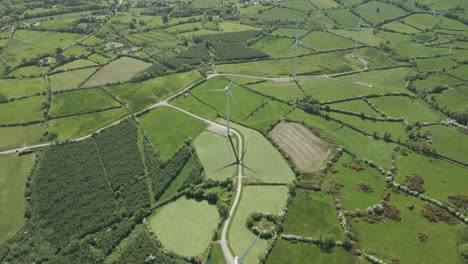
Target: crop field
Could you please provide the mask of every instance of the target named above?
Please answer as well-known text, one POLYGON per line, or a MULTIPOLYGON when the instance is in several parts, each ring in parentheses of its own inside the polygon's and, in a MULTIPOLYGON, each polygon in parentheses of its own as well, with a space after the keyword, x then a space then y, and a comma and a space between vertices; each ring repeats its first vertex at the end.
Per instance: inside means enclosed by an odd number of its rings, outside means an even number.
POLYGON ((203 253, 210 243, 219 220, 219 216, 215 206, 210 206, 207 201, 199 202, 182 198, 164 207, 150 218, 150 223, 152 228, 164 246, 166 248, 178 254, 185 256, 197 256, 203 253))
MULTIPOLYGON (((251 47, 262 51, 275 58, 279 58, 290 57, 295 55, 295 49, 291 48, 294 43, 294 39, 288 38, 265 36, 258 41, 253 45, 251 47)), ((299 44, 297 54, 300 55, 305 55, 313 52, 309 49, 305 48, 299 44)))
POLYGON ((43 103, 46 102, 46 97, 42 96, 33 97, 12 102, 4 104, 0 104, 0 124, 13 124, 30 121, 39 120, 43 120, 43 103))
POLYGON ((285 218, 283 226, 285 233, 290 234, 308 237, 313 237, 317 238, 321 235, 326 234, 332 235, 335 240, 341 240, 344 235, 338 221, 336 211, 332 197, 321 192, 316 192, 309 190, 297 189, 296 194, 292 202, 288 207, 288 211, 285 218))
POLYGON ((369 23, 375 24, 379 23, 387 19, 394 18, 405 14, 404 10, 394 5, 376 1, 371 1, 364 4, 360 5, 356 7, 356 12, 361 15, 364 20, 371 22, 369 23))
POLYGON ((202 76, 196 71, 189 71, 189 72, 173 74, 154 78, 137 84, 136 86, 132 83, 124 84, 111 87, 108 89, 116 96, 127 103, 131 111, 136 112, 141 110, 160 100, 164 99, 182 90, 192 84, 202 79, 202 76))
POLYGON ((300 40, 315 49, 321 51, 339 49, 345 48, 349 48, 354 46, 354 41, 347 39, 325 32, 312 32, 300 40))
POLYGON ((251 129, 246 128, 236 124, 232 124, 232 128, 236 129, 242 135, 245 146, 245 153, 243 163, 246 166, 251 169, 243 170, 245 175, 261 182, 280 183, 287 183, 294 178, 294 174, 286 161, 278 151, 259 133, 251 129))
POLYGON ((302 125, 294 123, 280 123, 270 132, 270 136, 276 144, 282 148, 288 155, 299 169, 304 172, 310 172, 317 171, 323 164, 327 158, 330 152, 326 143, 312 133, 302 125))
POLYGON ((111 124, 129 113, 122 108, 101 112, 99 112, 63 118, 50 120, 48 122, 50 133, 56 134, 57 136, 56 140, 61 141, 73 139, 88 135, 97 130, 111 124))
MULTIPOLYGON (((284 186, 245 186, 242 191, 242 198, 234 216, 233 217, 233 221, 228 236, 229 243, 235 255, 241 255, 249 246, 256 236, 256 235, 246 228, 246 221, 250 214, 256 212, 270 213, 276 215, 280 213, 283 208, 287 195, 287 188, 284 186)), ((246 259, 246 263, 255 262, 258 258, 263 253, 267 246, 268 241, 261 239, 256 242, 246 259)))
POLYGON ((4 95, 8 99, 14 97, 29 95, 34 95, 40 93, 46 92, 45 81, 43 78, 25 78, 23 79, 0 79, 0 95, 4 95))
POLYGON ((120 104, 114 100, 109 96, 101 89, 97 88, 98 89, 85 89, 56 94, 53 95, 52 100, 52 105, 50 110, 49 115, 54 117, 87 112, 94 111, 115 106, 116 108, 120 104))
POLYGON ((163 160, 169 159, 177 149, 179 149, 187 138, 196 138, 207 126, 204 122, 169 107, 160 107, 140 117, 139 120, 155 149, 159 152, 160 156, 163 160), (177 134, 172 132, 177 131, 177 134))
POLYGON ((99 70, 84 83, 82 87, 89 87, 110 84, 108 83, 113 83, 124 82, 130 80, 135 74, 144 70, 148 68, 151 64, 142 61, 127 57, 123 57, 108 64, 99 70))
POLYGON ((418 173, 424 180, 423 187, 427 196, 433 197, 438 200, 449 204, 449 196, 460 195, 467 195, 466 186, 466 171, 461 167, 442 160, 438 160, 412 152, 408 152, 407 156, 398 153, 395 160, 397 171, 395 181, 400 183, 404 183, 406 179, 406 176, 412 173, 418 173))
POLYGON ((0 192, 0 205, 2 209, 0 212, 0 244, 13 237, 18 231, 22 225, 26 204, 24 193, 26 181, 35 160, 34 155, 17 156, 9 155, 9 156, 0 156, 0 181, 1 185, 0 192))
POLYGON ((388 116, 393 117, 403 117, 411 123, 418 121, 423 122, 434 122, 439 121, 445 119, 444 115, 432 109, 425 103, 418 99, 413 99, 405 97, 382 97, 380 98, 374 98, 370 100, 376 107, 388 116))
POLYGON ((51 88, 54 91, 66 90, 70 89, 77 88, 93 74, 99 69, 97 68, 87 68, 71 71, 65 72, 52 75, 49 76, 51 88))
MULTIPOLYGON (((205 173, 208 178, 215 180, 222 181, 229 177, 234 176, 237 170, 236 164, 231 164, 237 161, 229 141, 225 136, 218 135, 209 131, 204 131, 194 139, 194 144, 199 158, 204 167, 205 173)), ((234 143, 236 148, 237 146, 236 141, 234 143)))

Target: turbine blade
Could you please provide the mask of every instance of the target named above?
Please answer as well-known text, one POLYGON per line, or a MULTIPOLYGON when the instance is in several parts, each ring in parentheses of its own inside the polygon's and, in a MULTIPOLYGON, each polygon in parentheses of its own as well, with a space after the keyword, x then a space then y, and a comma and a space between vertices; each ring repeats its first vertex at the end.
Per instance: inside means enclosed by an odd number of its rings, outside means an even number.
POLYGON ((306 44, 301 41, 299 41, 299 44, 303 46, 312 50, 316 50, 315 49, 306 44))
POLYGON ((228 87, 228 90, 234 82, 236 78, 235 76, 232 80, 231 78, 231 80, 227 87, 228 87))
POLYGON ((239 110, 240 110, 240 108, 236 100, 230 90, 228 92, 229 95, 232 99, 239 110))
POLYGON ((233 162, 231 163, 226 165, 216 170, 215 172, 218 172, 224 169, 237 164, 237 162, 233 162))
POLYGON ((285 51, 287 52, 294 48, 297 44, 296 42, 287 50, 285 51))
POLYGON ((225 89, 216 89, 212 90, 206 90, 203 92, 218 92, 225 91, 225 89))
POLYGON ((357 26, 354 30, 355 31, 359 31, 361 29, 361 25, 357 26))

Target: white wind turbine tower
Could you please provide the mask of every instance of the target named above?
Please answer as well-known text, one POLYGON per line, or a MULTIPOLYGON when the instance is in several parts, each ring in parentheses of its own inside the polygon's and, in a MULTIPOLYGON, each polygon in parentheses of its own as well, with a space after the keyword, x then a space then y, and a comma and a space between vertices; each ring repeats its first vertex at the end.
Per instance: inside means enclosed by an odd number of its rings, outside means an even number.
POLYGON ((370 27, 370 25, 362 23, 361 20, 362 22, 361 17, 358 25, 355 29, 356 33, 355 44, 353 57, 365 66, 367 66, 367 63, 363 60, 357 56, 357 50, 359 38, 359 35, 362 27, 370 27))
POLYGON ((296 81, 297 69, 297 65, 298 47, 300 45, 310 49, 315 50, 306 44, 300 41, 298 34, 296 32, 295 42, 290 48, 290 49, 295 48, 295 53, 294 66, 293 79, 294 83, 296 81))
POLYGON ((234 81, 234 79, 232 79, 228 85, 223 89, 207 90, 205 91, 208 92, 225 92, 226 94, 226 117, 227 123, 226 128, 227 126, 227 131, 226 135, 229 139, 231 137, 230 128, 230 110, 229 106, 230 96, 234 102, 239 110, 240 110, 240 108, 232 93, 231 92, 230 88, 234 81))

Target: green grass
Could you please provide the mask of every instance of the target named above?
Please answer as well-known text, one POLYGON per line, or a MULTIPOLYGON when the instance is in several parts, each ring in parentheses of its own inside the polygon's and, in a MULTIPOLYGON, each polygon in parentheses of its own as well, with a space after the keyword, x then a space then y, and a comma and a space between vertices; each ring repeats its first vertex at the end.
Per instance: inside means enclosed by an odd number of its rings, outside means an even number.
POLYGON ((314 9, 311 3, 310 2, 306 2, 299 0, 289 0, 291 1, 279 2, 280 6, 286 7, 301 11, 308 11, 312 9, 314 9))
POLYGON ((385 29, 398 32, 404 33, 413 34, 421 32, 421 31, 415 28, 403 23, 399 21, 393 21, 391 22, 386 24, 381 28, 385 29))
POLYGON ((282 239, 278 239, 266 262, 268 264, 281 264, 285 263, 296 264, 300 264, 307 260, 314 261, 310 263, 349 264, 363 264, 368 262, 360 258, 354 257, 353 255, 342 248, 338 247, 334 248, 331 253, 325 252, 315 245, 306 243, 292 243, 282 239))
MULTIPOLYGON (((247 217, 252 213, 260 211, 261 212, 275 214, 279 214, 283 208, 287 197, 287 187, 283 186, 245 186, 242 191, 242 197, 238 206, 228 233, 228 241, 234 255, 241 256, 256 237, 254 233, 247 229, 246 224, 247 217)), ((263 255, 268 243, 266 240, 260 239, 255 244, 245 259, 245 263, 255 263, 258 261, 258 257, 263 255)))
POLYGON ((343 232, 338 220, 336 211, 332 197, 321 192, 316 192, 308 190, 297 189, 296 194, 292 202, 288 207, 288 211, 283 224, 284 233, 317 238, 321 235, 326 234, 332 235, 335 240, 343 240, 343 232))
POLYGON ((352 101, 348 101, 339 103, 331 104, 330 105, 331 108, 334 108, 349 111, 366 114, 366 115, 378 117, 380 115, 375 111, 363 100, 354 100, 352 101))
POLYGON ((325 11, 327 15, 339 23, 342 27, 346 29, 351 29, 349 30, 356 28, 359 22, 359 17, 358 17, 352 13, 347 9, 333 9, 331 10, 327 10, 325 11))
POLYGON ((436 94, 432 95, 435 97, 437 103, 442 106, 446 107, 448 109, 457 111, 461 111, 467 108, 468 108, 468 87, 466 86, 459 86, 455 88, 451 88, 444 91, 440 94, 436 94))
POLYGON ((87 67, 92 66, 96 66, 96 63, 95 63, 91 61, 82 59, 78 59, 78 60, 73 61, 60 66, 54 69, 54 72, 58 71, 62 71, 74 70, 72 69, 87 67))
POLYGON ((209 7, 218 6, 222 4, 222 1, 220 0, 196 0, 192 2, 191 5, 195 7, 209 7))
POLYGON ((77 88, 91 75, 96 72, 97 68, 85 68, 87 69, 82 69, 71 71, 50 75, 49 78, 52 91, 66 90, 70 89, 77 88))
POLYGON ((406 97, 402 97, 397 96, 393 97, 387 97, 375 98, 369 99, 377 108, 390 117, 403 117, 407 119, 409 123, 420 122, 433 122, 445 119, 447 118, 444 115, 430 108, 426 103, 419 99, 413 99, 406 97))
POLYGON ((455 128, 440 126, 431 126, 427 129, 431 132, 431 139, 435 148, 439 154, 447 156, 452 158, 458 160, 468 163, 468 157, 466 151, 468 148, 468 144, 467 135, 459 131, 455 128))
POLYGON ((27 43, 31 44, 47 51, 51 51, 58 47, 62 47, 75 42, 79 38, 83 36, 79 34, 69 33, 64 33, 49 31, 42 31, 24 30, 20 30, 15 33, 14 38, 27 43))
POLYGON ((151 64, 143 61, 128 57, 122 57, 108 64, 96 72, 83 86, 88 87, 101 85, 105 85, 111 83, 115 83, 127 81, 131 79, 135 74, 144 70, 151 66, 151 64))
POLYGON ((3 94, 7 98, 23 96, 28 95, 34 95, 38 93, 46 92, 45 82, 44 78, 24 78, 22 79, 0 79, 0 94, 3 94))
MULTIPOLYGON (((373 46, 376 46, 385 42, 385 40, 378 36, 373 34, 373 29, 369 28, 363 28, 365 27, 361 28, 361 32, 359 34, 359 42, 362 43, 373 46)), ((352 30, 338 29, 330 31, 335 34, 348 38, 355 40, 356 35, 356 31, 352 30)))
POLYGON ((421 175, 425 181, 423 186, 426 192, 423 194, 440 201, 449 204, 448 196, 460 194, 466 194, 466 185, 468 181, 466 178, 466 169, 448 162, 441 160, 432 158, 408 151, 408 156, 404 156, 398 153, 395 158, 397 170, 395 181, 399 183, 404 183, 405 177, 411 173, 415 172, 421 175))
POLYGON ((219 220, 219 215, 215 206, 210 206, 207 201, 199 202, 182 198, 165 206, 150 218, 150 223, 152 228, 166 249, 168 249, 180 255, 187 256, 197 256, 201 254, 206 250, 210 243, 219 220))
POLYGON ((387 19, 399 16, 407 13, 402 9, 394 5, 389 4, 377 1, 371 1, 356 7, 355 11, 362 16, 365 20, 371 22, 369 23, 375 24, 383 21, 387 19), (377 9, 380 9, 380 12, 377 12, 377 9))
POLYGON ((314 31, 304 37, 301 41, 315 49, 321 51, 331 50, 345 48, 349 48, 354 46, 354 42, 351 40, 334 35, 330 33, 314 31))
POLYGON ((242 24, 235 22, 220 22, 219 25, 223 32, 233 32, 242 31, 257 30, 261 30, 260 28, 256 28, 251 26, 242 24))
POLYGON ((90 52, 84 46, 77 44, 76 44, 64 50, 62 54, 65 56, 70 56, 74 57, 81 56, 85 56, 89 55, 90 52))
POLYGON ((98 54, 93 54, 88 57, 89 60, 97 63, 102 65, 103 64, 107 63, 107 62, 109 59, 98 54))
POLYGON ((0 113, 2 113, 0 116, 0 124, 11 124, 25 122, 25 121, 42 120, 43 118, 43 103, 46 102, 46 97, 42 96, 33 97, 12 102, 4 104, 0 104, 0 113))
POLYGON ((2 209, 0 212, 0 245, 7 240, 13 237, 22 226, 26 205, 26 201, 24 195, 26 181, 29 175, 35 159, 33 155, 20 156, 10 155, 8 156, 0 156, 0 206, 2 209))
MULTIPOLYGON (((468 65, 462 65, 450 71, 449 73, 465 80, 468 80, 468 75, 467 73, 468 69, 468 65)), ((456 56, 455 58, 457 58, 456 56)))
POLYGON ((372 160, 376 164, 388 169, 390 168, 390 163, 394 145, 373 139, 365 136, 347 127, 343 127, 339 124, 333 121, 328 121, 317 116, 307 114, 301 110, 296 110, 286 116, 290 119, 299 122, 303 122, 308 126, 313 127, 324 138, 344 147, 349 151, 361 158, 366 158, 372 160), (360 146, 367 146, 364 148, 360 146))
MULTIPOLYGON (((330 73, 343 72, 360 69, 361 65, 352 58, 352 51, 339 51, 341 52, 328 53, 315 55, 311 55, 298 58, 297 65, 297 73, 302 74, 312 72, 318 72, 322 71, 330 73)), ((271 77, 286 77, 293 73, 294 58, 288 58, 288 59, 260 61, 234 64, 227 64, 217 65, 216 68, 218 72, 229 73, 241 73, 271 77)))
POLYGON ((378 136, 383 137, 386 132, 390 133, 392 140, 399 140, 403 142, 407 139, 407 135, 405 129, 405 125, 401 122, 383 122, 367 120, 363 120, 362 118, 339 113, 329 113, 329 116, 335 119, 341 120, 343 122, 364 131, 365 132, 372 135, 375 132, 377 132, 378 136))
POLYGON ((413 83, 417 91, 429 91, 438 86, 450 86, 452 87, 463 82, 463 81, 460 80, 452 77, 451 76, 444 73, 435 73, 430 75, 429 75, 427 79, 421 80, 415 80, 413 83))
POLYGON ((283 157, 273 145, 259 133, 251 129, 246 128, 236 124, 232 124, 233 128, 240 132, 243 138, 244 149, 246 152, 244 156, 243 164, 252 170, 244 169, 242 173, 246 176, 253 178, 258 181, 264 182, 281 183, 287 183, 294 179, 294 174, 286 161, 283 157))
POLYGON ((186 32, 198 31, 199 29, 203 29, 203 25, 199 22, 194 22, 196 23, 188 23, 174 26, 164 29, 164 31, 175 34, 186 32))
POLYGON ((319 9, 332 8, 339 7, 340 5, 336 2, 332 0, 317 0, 313 2, 319 9))
POLYGON ((42 75, 43 73, 48 71, 49 67, 43 66, 25 66, 27 67, 22 67, 15 70, 9 74, 9 76, 16 77, 28 77, 32 76, 37 77, 42 75))
POLYGON ((127 103, 131 111, 136 112, 145 108, 182 90, 188 86, 201 80, 202 76, 197 70, 187 72, 174 74, 158 77, 139 83, 129 83, 111 87, 110 91, 119 98, 127 103))
POLYGON ((182 145, 187 138, 195 138, 208 126, 203 122, 175 109, 167 107, 159 107, 140 117, 139 120, 150 140, 153 144, 155 148, 159 153, 161 158, 165 160, 169 159, 182 145))
POLYGON ((428 14, 416 14, 404 18, 403 21, 417 28, 422 30, 434 28, 439 22, 439 19, 435 16, 428 14))
POLYGON ((401 222, 396 222, 390 221, 373 224, 368 224, 362 221, 352 223, 353 229, 358 235, 361 249, 365 252, 371 253, 387 262, 393 257, 400 259, 401 263, 465 263, 462 256, 458 253, 459 241, 460 237, 467 233, 466 226, 456 225, 449 225, 442 222, 432 223, 422 217, 420 211, 424 203, 418 199, 399 194, 392 193, 390 199, 390 204, 397 206, 401 214, 401 222), (428 240, 424 243, 419 240, 419 232, 428 235, 428 240), (412 211, 405 207, 412 203, 415 207, 412 211))
POLYGON ((360 82, 374 86, 369 93, 376 94, 380 93, 393 92, 408 92, 405 87, 406 83, 406 77, 413 75, 416 72, 410 68, 405 68, 397 68, 385 70, 371 71, 363 73, 356 74, 339 77, 340 80, 354 82, 360 82))
MULTIPOLYGON (((262 51, 275 58, 288 57, 295 55, 295 49, 290 47, 294 44, 294 40, 290 38, 283 38, 279 37, 265 36, 258 41, 253 45, 251 47, 262 51)), ((297 54, 300 55, 310 54, 312 51, 299 45, 297 54)))
POLYGON ((388 46, 396 52, 400 57, 405 58, 428 57, 432 57, 436 55, 445 55, 449 53, 449 50, 446 48, 431 47, 427 47, 422 44, 411 42, 405 43, 390 43, 388 46))
POLYGON ((281 120, 285 114, 289 111, 291 107, 283 103, 278 102, 270 100, 261 108, 246 119, 245 118, 243 123, 249 127, 265 132, 269 130, 274 123, 278 120, 281 120))
MULTIPOLYGON (((198 156, 204 167, 205 173, 208 178, 215 180, 223 181, 227 178, 234 176, 237 170, 237 164, 222 168, 236 161, 236 159, 229 141, 226 137, 208 131, 204 131, 194 139, 194 143, 198 156)), ((236 141, 233 142, 237 149, 236 141)))
POLYGON ((434 58, 420 59, 416 59, 416 64, 419 70, 420 69, 426 71, 428 71, 440 69, 447 69, 457 64, 458 63, 454 62, 450 57, 443 56, 445 57, 434 58))
POLYGON ((248 85, 248 87, 263 94, 269 95, 280 99, 289 101, 293 101, 303 96, 302 92, 294 82, 276 82, 269 81, 256 84, 248 85))
POLYGON ((35 124, 37 125, 22 126, 8 127, 4 127, 0 128, 0 138, 2 139, 0 142, 0 150, 7 150, 17 148, 24 146, 34 145, 39 142, 42 136, 44 129, 44 124, 35 124))
POLYGON ((259 14, 255 15, 259 20, 268 21, 280 20, 281 21, 296 21, 296 22, 305 20, 306 14, 305 12, 304 12, 292 9, 285 8, 279 7, 273 7, 275 8, 268 9, 259 14))
POLYGON ((91 111, 109 107, 113 106, 117 106, 120 104, 106 94, 104 91, 99 88, 95 89, 84 89, 67 92, 64 93, 54 94, 52 98, 52 105, 49 114, 51 116, 60 116, 91 111))
POLYGON ((349 211, 352 211, 356 209, 364 210, 368 207, 380 202, 381 200, 381 195, 385 187, 385 178, 376 170, 362 163, 364 170, 359 172, 343 166, 342 164, 349 164, 351 160, 351 155, 346 154, 341 157, 339 161, 334 167, 339 171, 335 174, 329 173, 327 174, 324 182, 321 187, 326 189, 332 179, 344 184, 340 191, 341 205, 349 211), (367 193, 358 190, 357 185, 362 182, 363 182, 370 186, 373 190, 373 192, 367 193))
POLYGON ((125 116, 129 113, 122 108, 100 112, 87 114, 65 118, 55 119, 48 122, 49 128, 50 133, 55 133, 58 135, 57 140, 61 141, 73 139, 88 135, 94 132, 99 129, 111 124, 116 121, 125 116))
POLYGON ((13 38, 9 43, 8 47, 1 52, 0 59, 6 64, 12 66, 16 66, 22 63, 23 59, 27 61, 32 59, 39 55, 43 55, 47 53, 47 51, 32 45, 13 38))
POLYGON ((303 29, 287 28, 281 28, 281 27, 272 31, 271 34, 275 36, 284 37, 295 37, 296 35, 301 36, 305 35, 307 34, 307 30, 303 29))
POLYGON ((225 260, 223 252, 220 244, 218 243, 214 243, 212 246, 210 254, 206 263, 209 264, 225 264, 225 260))

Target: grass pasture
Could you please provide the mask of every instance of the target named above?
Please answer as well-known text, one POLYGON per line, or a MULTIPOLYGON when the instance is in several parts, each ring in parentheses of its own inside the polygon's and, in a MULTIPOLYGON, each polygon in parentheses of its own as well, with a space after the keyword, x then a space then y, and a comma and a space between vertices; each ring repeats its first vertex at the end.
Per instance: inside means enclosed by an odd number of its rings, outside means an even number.
POLYGON ((197 70, 187 72, 172 74, 154 78, 140 83, 130 83, 109 87, 110 91, 119 98, 127 103, 131 111, 136 112, 141 110, 148 106, 168 97, 196 82, 202 79, 202 76, 197 70))
POLYGON ((53 95, 52 100, 52 104, 50 110, 49 115, 54 117, 73 114, 94 111, 99 109, 106 108, 119 105, 120 104, 106 94, 101 88, 97 88, 95 89, 83 89, 66 92, 53 95))
POLYGON ((248 87, 263 94, 273 96, 273 97, 288 101, 293 101, 303 96, 302 92, 294 82, 278 82, 266 81, 268 82, 263 82, 256 84, 248 85, 248 87))
POLYGON ((468 69, 468 65, 462 65, 450 71, 449 73, 455 76, 463 79, 468 81, 468 74, 467 76, 468 69))
POLYGON ((421 30, 429 29, 433 28, 439 23, 439 19, 436 16, 428 14, 415 14, 404 18, 403 21, 408 24, 412 26, 421 30))
POLYGON ((332 197, 324 193, 301 189, 297 189, 296 194, 292 202, 288 207, 288 211, 283 223, 284 233, 317 238, 321 235, 326 234, 332 235, 335 240, 341 240, 344 236, 341 226, 340 227, 335 206, 332 197))
POLYGON ((415 61, 418 69, 421 69, 426 71, 430 71, 440 69, 448 69, 452 67, 457 64, 449 57, 445 56, 436 58, 416 59, 415 61))
POLYGON ((319 51, 333 50, 335 49, 350 48, 354 46, 354 42, 352 40, 340 37, 330 33, 314 31, 304 37, 301 41, 315 49, 319 51))
POLYGON ((459 86, 457 87, 448 89, 439 94, 435 94, 433 95, 436 101, 439 105, 447 108, 448 109, 456 111, 461 111, 468 108, 468 86, 459 86))
POLYGON ((48 71, 49 69, 49 67, 45 66, 28 66, 24 67, 18 68, 10 73, 9 76, 16 77, 38 77, 42 75, 43 73, 48 71))
POLYGON ((448 86, 452 87, 463 82, 464 81, 462 81, 447 74, 443 73, 435 73, 429 75, 428 78, 421 80, 417 80, 413 81, 413 84, 417 91, 430 91, 435 88, 441 86, 448 86))
POLYGON ((64 33, 49 31, 20 30, 15 33, 14 38, 21 41, 35 46, 46 51, 52 51, 56 48, 65 46, 73 43, 83 35, 72 33, 64 33))
MULTIPOLYGON (((258 41, 253 45, 251 47, 262 51, 274 58, 290 57, 295 55, 295 49, 291 48, 294 43, 294 39, 268 36, 265 36, 258 41)), ((305 48, 299 44, 297 55, 305 55, 313 52, 309 49, 305 48)))
POLYGON ((359 17, 358 17, 352 13, 347 9, 330 9, 332 10, 327 10, 325 11, 327 15, 333 19, 344 28, 349 30, 354 29, 356 28, 359 22, 359 17))
POLYGON ((256 15, 257 18, 266 22, 274 20, 289 21, 293 21, 297 22, 302 21, 304 20, 306 16, 305 12, 287 8, 278 7, 274 7, 270 9, 268 9, 256 15))
POLYGON ((231 22, 228 21, 224 22, 219 23, 219 26, 223 32, 233 32, 244 31, 257 30, 261 30, 260 28, 256 28, 251 26, 235 22, 231 22))
POLYGON ((8 156, 0 156, 0 205, 2 209, 0 212, 0 245, 7 240, 13 238, 23 224, 23 220, 26 207, 26 200, 24 196, 26 181, 34 164, 35 156, 31 155, 18 156, 14 155, 10 155, 8 156))
POLYGON ((19 100, 4 104, 0 104, 0 113, 2 113, 0 116, 0 124, 13 124, 30 121, 39 120, 43 120, 43 104, 46 102, 47 98, 43 96, 38 96, 20 100, 19 100))
POLYGON ((6 127, 0 127, 0 138, 2 139, 0 142, 0 150, 7 150, 27 146, 33 145, 39 142, 43 134, 44 130, 44 124, 37 124, 35 125, 24 126, 6 127))
MULTIPOLYGON (((242 255, 256 237, 254 233, 247 229, 246 224, 247 217, 252 213, 259 212, 275 214, 279 214, 283 208, 287 197, 287 187, 283 186, 244 186, 242 192, 242 198, 233 217, 233 220, 228 233, 228 238, 229 244, 235 256, 242 255)), ((264 254, 268 241, 261 239, 255 243, 250 252, 245 259, 245 263, 255 263, 258 261, 258 257, 264 254)))
POLYGON ((392 22, 385 24, 382 28, 387 30, 392 31, 409 34, 413 34, 421 32, 421 31, 416 28, 413 27, 403 23, 399 21, 392 21, 392 22))
POLYGON ((376 24, 390 18, 394 18, 406 14, 405 10, 402 9, 394 5, 389 4, 377 1, 372 1, 362 4, 356 7, 355 11, 363 17, 367 21, 373 24, 376 24))
POLYGON ((215 206, 210 206, 207 201, 198 202, 184 198, 181 198, 176 201, 165 206, 151 217, 149 221, 152 228, 164 246, 166 248, 178 254, 185 256, 197 256, 203 253, 207 248, 211 241, 219 220, 219 215, 215 206))
POLYGON ((129 113, 122 108, 101 112, 93 113, 76 116, 69 117, 65 118, 55 119, 48 121, 49 129, 50 133, 57 134, 57 141, 61 141, 73 139, 85 136, 90 134, 101 128, 102 128, 115 122, 129 113))
POLYGON ((97 64, 91 61, 82 59, 78 59, 78 60, 73 61, 60 66, 54 69, 54 72, 60 71, 64 71, 75 70, 73 69, 88 67, 97 66, 97 64))
MULTIPOLYGON (((222 181, 235 175, 237 168, 236 164, 226 167, 224 167, 236 161, 236 157, 234 156, 233 151, 228 139, 224 136, 219 135, 209 131, 204 131, 195 138, 194 143, 198 156, 204 167, 204 170, 207 177, 214 180, 222 181)), ((234 140, 235 147, 237 148, 237 144, 234 140)))
POLYGON ((22 79, 0 79, 0 94, 4 95, 8 99, 14 97, 18 97, 28 95, 34 95, 40 93, 46 92, 46 84, 44 78, 24 78, 22 79))
POLYGON ((432 145, 437 151, 438 154, 444 155, 452 158, 458 160, 468 163, 468 156, 466 155, 468 150, 468 135, 460 131, 455 128, 442 126, 430 126, 428 129, 432 135, 431 139, 433 144, 432 145))
POLYGON ((159 107, 140 117, 139 120, 145 132, 163 160, 169 159, 182 145, 187 138, 195 138, 208 126, 203 122, 177 110, 169 107, 159 107), (173 132, 177 130, 177 134, 173 132))
MULTIPOLYGON (((360 32, 359 35, 359 42, 367 45, 376 46, 385 42, 385 40, 378 36, 373 34, 373 29, 369 28, 362 27, 360 32)), ((336 29, 331 31, 331 32, 335 34, 346 38, 355 40, 356 34, 355 30, 336 29)))
POLYGON ((110 83, 124 82, 129 80, 137 73, 146 69, 152 65, 149 63, 128 57, 122 57, 108 64, 99 70, 88 80, 83 85, 83 87, 89 87, 109 84, 110 83))
POLYGON ((291 107, 283 103, 280 103, 276 101, 271 100, 269 101, 265 101, 265 104, 261 108, 249 115, 243 119, 242 124, 246 125, 252 128, 262 131, 268 131, 274 124, 277 120, 281 120, 285 114, 289 112, 291 107))
POLYGON ((363 100, 351 100, 353 101, 339 102, 341 103, 330 104, 330 107, 342 110, 360 113, 364 113, 365 115, 377 117, 380 115, 375 111, 363 100))
POLYGON ((96 72, 98 68, 87 68, 71 71, 50 75, 49 78, 52 91, 68 90, 69 89, 77 88, 90 76, 96 72))
POLYGON ((305 127, 296 123, 280 123, 269 133, 273 141, 284 150, 298 168, 300 170, 304 172, 313 172, 318 170, 326 160, 330 153, 327 143, 316 136, 305 127))

